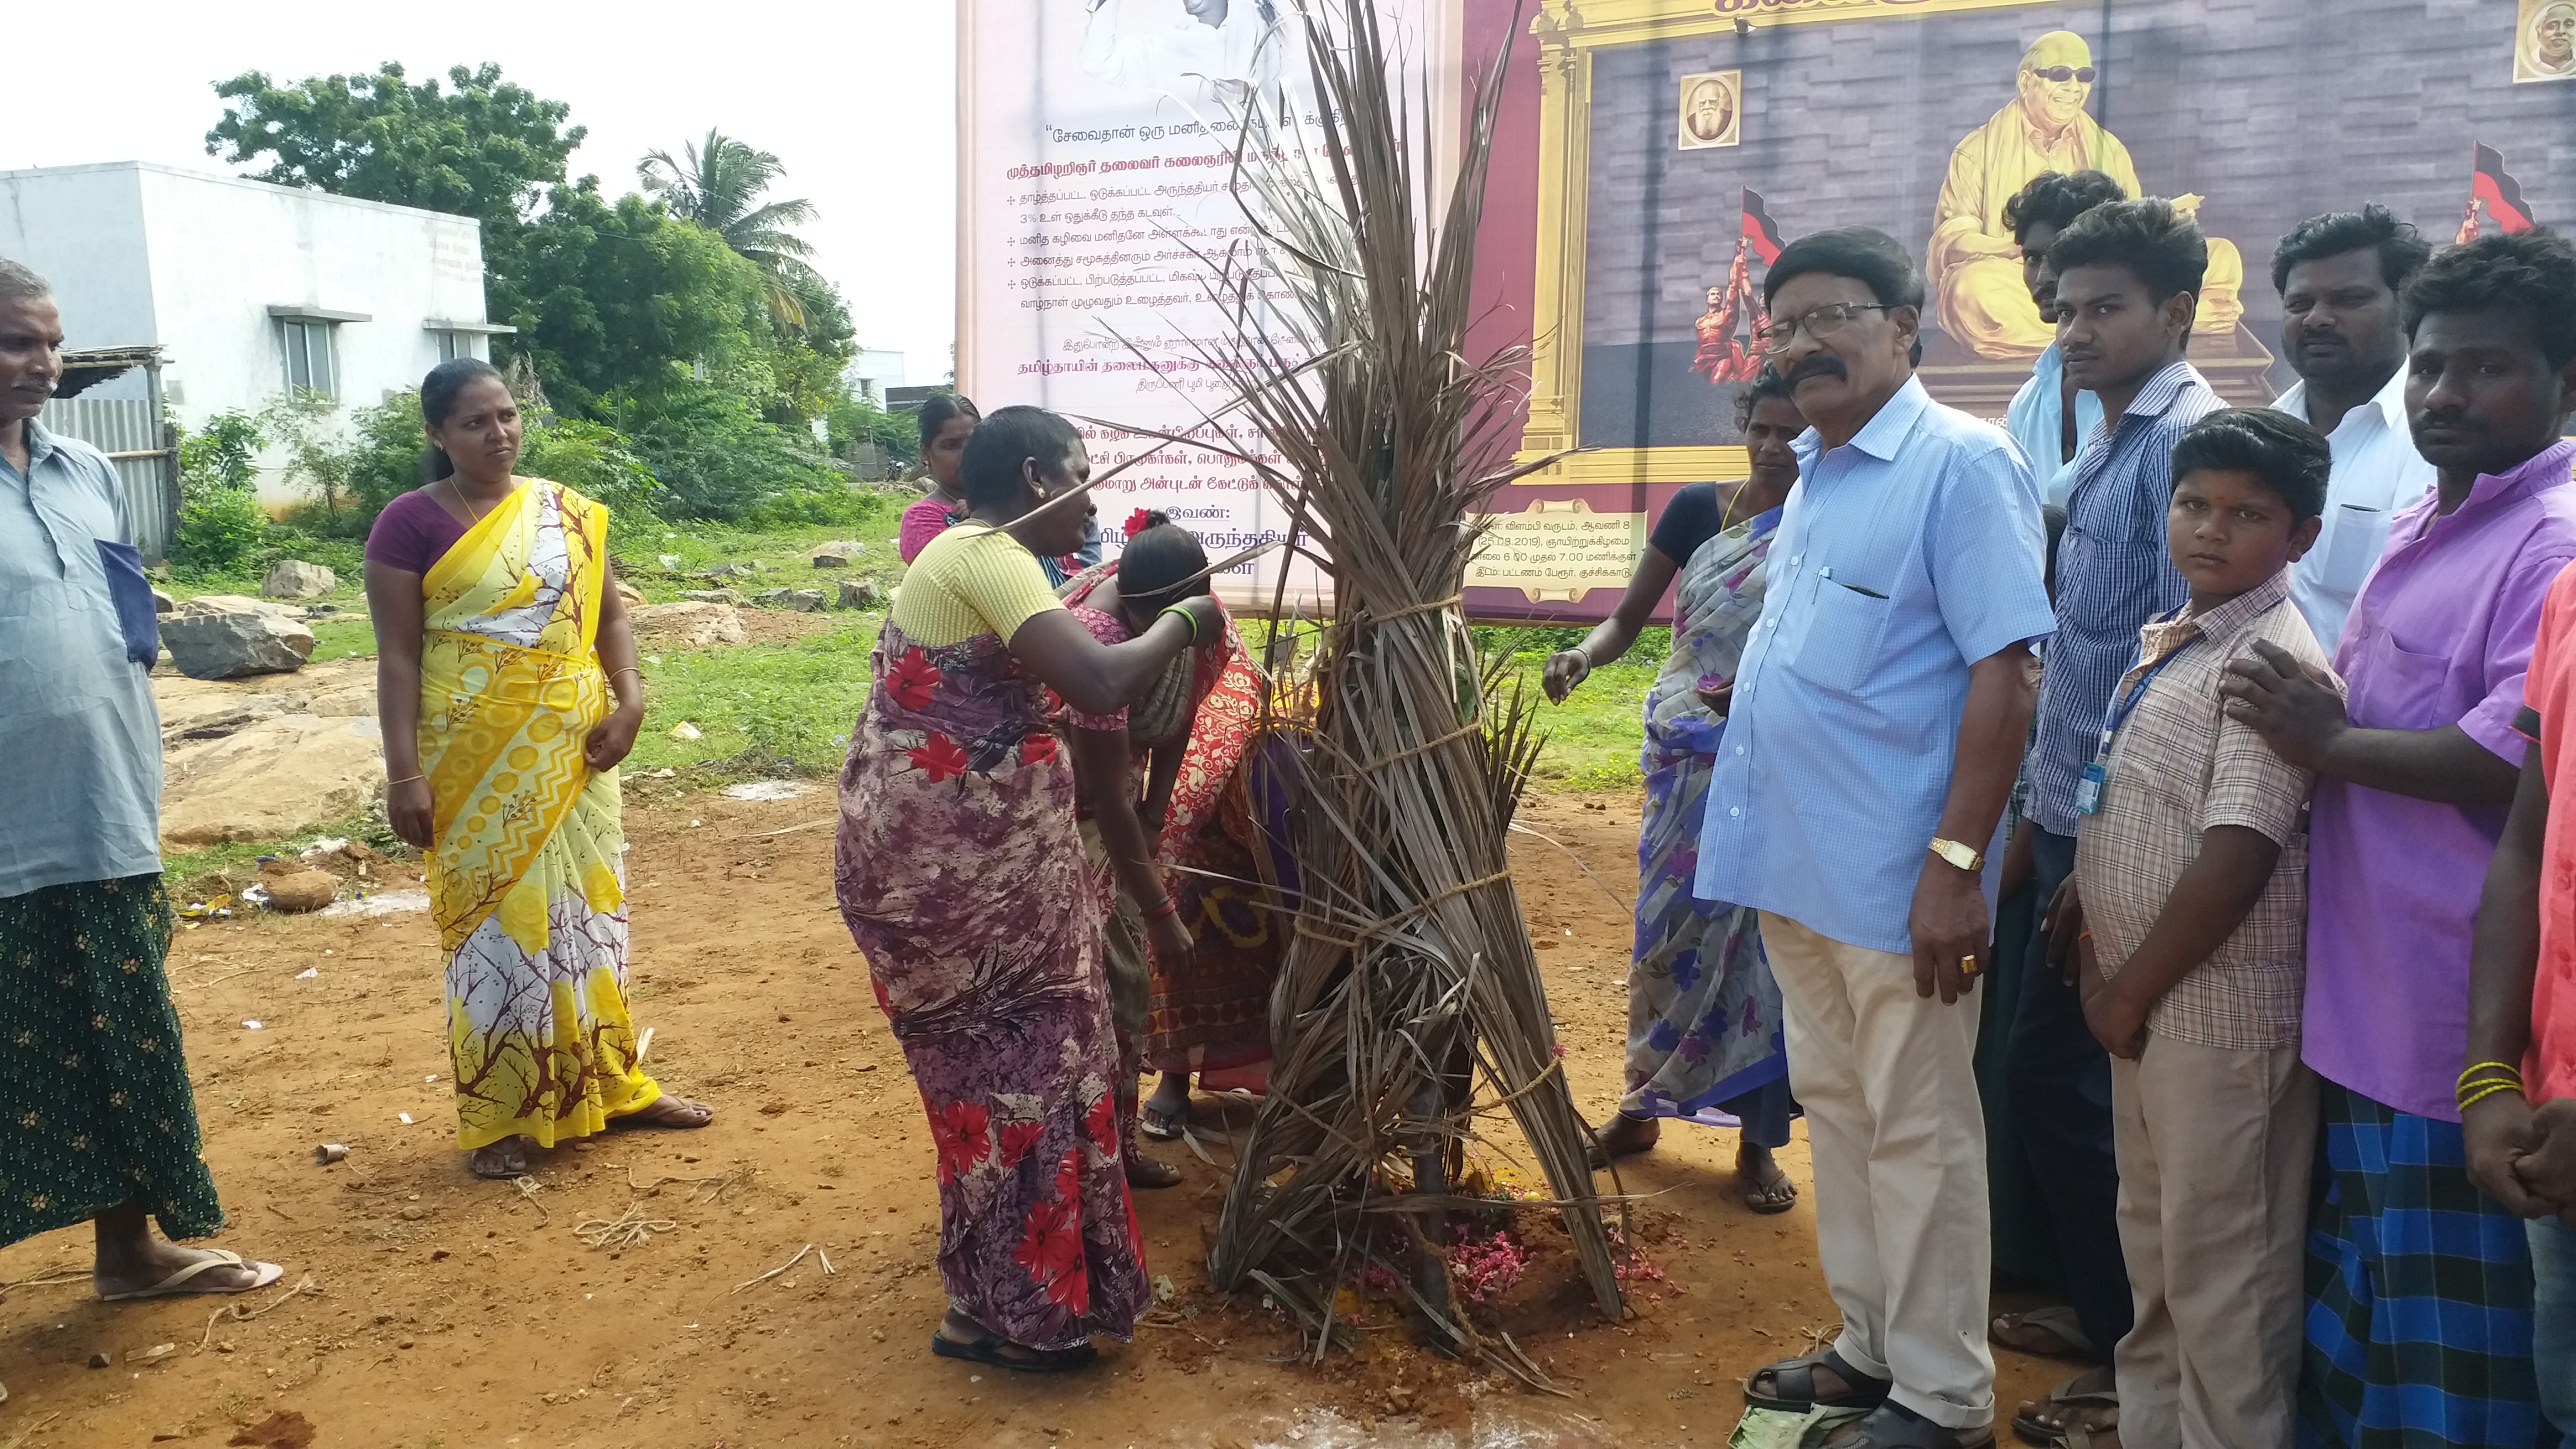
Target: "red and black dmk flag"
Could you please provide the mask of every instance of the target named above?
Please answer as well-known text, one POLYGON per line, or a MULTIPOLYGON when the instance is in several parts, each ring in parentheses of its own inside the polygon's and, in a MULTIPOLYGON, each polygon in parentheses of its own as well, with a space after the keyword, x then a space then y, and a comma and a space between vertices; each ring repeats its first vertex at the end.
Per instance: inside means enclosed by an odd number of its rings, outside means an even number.
POLYGON ((1777 226, 1769 216, 1763 198, 1746 187, 1742 192, 1742 235, 1754 253, 1765 266, 1776 263, 1783 246, 1777 226))
POLYGON ((2501 153, 2481 142, 2475 145, 2473 194, 2506 234, 2531 230, 2533 222, 2521 195, 2519 184, 2505 171, 2501 153))

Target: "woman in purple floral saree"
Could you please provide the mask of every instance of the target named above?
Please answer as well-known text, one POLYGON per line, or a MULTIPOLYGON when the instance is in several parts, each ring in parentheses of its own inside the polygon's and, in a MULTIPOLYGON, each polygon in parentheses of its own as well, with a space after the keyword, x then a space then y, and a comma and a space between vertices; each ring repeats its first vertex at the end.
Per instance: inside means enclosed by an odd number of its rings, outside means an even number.
POLYGON ((968 441, 962 476, 971 517, 924 548, 898 591, 874 656, 876 681, 842 774, 835 893, 925 1101, 936 1149, 943 1227, 937 1256, 951 1308, 933 1339, 934 1353, 1018 1370, 1050 1372, 1089 1363, 1093 1335, 1124 1339, 1152 1299, 1123 1169, 1114 1100, 1119 1058, 1108 1009, 1100 903, 1075 831, 1073 775, 1047 720, 1061 701, 1090 712, 1125 707, 1203 630, 1219 627, 1215 609, 1177 606, 1132 643, 1102 646, 1055 601, 1034 552, 1069 552, 1083 529, 1079 501, 1018 521, 1089 477, 1089 462, 1071 425, 1036 408, 1005 408, 981 422, 968 441))

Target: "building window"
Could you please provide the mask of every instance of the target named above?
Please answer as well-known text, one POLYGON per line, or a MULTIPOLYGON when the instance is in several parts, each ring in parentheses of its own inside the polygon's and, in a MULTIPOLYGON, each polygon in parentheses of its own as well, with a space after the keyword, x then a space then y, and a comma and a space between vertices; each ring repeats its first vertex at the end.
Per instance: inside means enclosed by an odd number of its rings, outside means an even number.
POLYGON ((439 359, 443 362, 464 358, 475 358, 482 355, 477 346, 478 333, 458 330, 444 330, 436 333, 439 359))
POLYGON ((339 394, 336 360, 336 323, 308 318, 285 318, 281 322, 287 388, 296 392, 311 392, 336 400, 339 394))

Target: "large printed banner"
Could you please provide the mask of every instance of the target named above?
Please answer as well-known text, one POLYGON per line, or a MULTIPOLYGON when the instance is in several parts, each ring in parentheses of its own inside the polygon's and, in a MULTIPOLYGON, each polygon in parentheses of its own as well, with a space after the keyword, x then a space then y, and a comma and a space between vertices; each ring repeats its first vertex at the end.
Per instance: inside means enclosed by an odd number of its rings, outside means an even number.
MULTIPOLYGON (((1762 276, 1782 242, 1829 225, 1872 224, 1915 248, 1930 282, 1923 378, 1936 399, 1997 419, 2049 337, 2023 289, 2002 203, 2040 171, 2103 168, 2132 189, 2195 206, 2213 253, 2191 357, 2233 402, 2263 403, 2288 384, 2270 259, 2275 239, 2303 217, 2379 201, 2442 244, 2479 229, 2576 225, 2576 0, 2234 0, 2093 0, 1387 0, 1453 113, 1466 103, 1459 77, 1513 46, 1478 258, 1478 354, 1517 343, 1533 349, 1523 454, 1586 450, 1506 491, 1467 596, 1479 618, 1597 619, 1614 604, 1655 513, 1681 484, 1744 476, 1734 400, 1755 369, 1762 276)), ((1021 400, 1176 433, 1195 427, 1216 383, 1187 364, 1187 339, 1222 336, 1182 242, 1206 247, 1244 224, 1224 177, 1226 88, 1294 82, 1291 0, 976 0, 966 23, 961 386, 987 408, 1021 400)), ((1123 476, 1099 505, 1109 533, 1139 504, 1169 508, 1220 554, 1281 531, 1281 513, 1242 470, 1174 448, 1123 476)), ((1136 442, 1105 432, 1092 446, 1104 464, 1135 451, 1136 442)), ((1224 591, 1248 600, 1277 557, 1224 591)))
POLYGON ((1525 455, 1591 449, 1510 492, 1518 516, 1469 606, 1483 616, 1532 611, 1589 619, 1607 613, 1629 571, 1609 539, 1636 539, 1678 485, 1745 474, 1734 400, 1760 361, 1751 341, 1765 268, 1781 242, 1831 225, 1871 224, 1914 248, 1930 283, 1923 379, 1937 400, 1997 420, 2050 336, 2024 291, 2002 204, 2040 171, 2102 168, 2132 190, 2196 206, 2213 256, 2190 356, 2232 402, 2259 405, 2289 385, 2270 259, 2275 240, 2303 217, 2379 201, 2443 245, 2468 230, 2576 223, 2576 7, 2576 0, 2237 0, 2221 7, 2196 0, 1538 0, 1466 0, 1461 49, 1472 58, 1518 41, 1477 264, 1489 322, 1476 343, 1534 347, 1525 455), (1545 587, 1517 575, 1519 556, 1561 560, 1545 587))
MULTIPOLYGON (((1320 151, 1304 34, 1293 0, 974 0, 961 6, 961 209, 959 389, 984 409, 1033 402, 1083 420, 1096 473, 1143 453, 1151 455, 1095 491, 1107 549, 1115 555, 1126 520, 1140 508, 1163 509, 1196 534, 1215 559, 1285 536, 1286 512, 1242 462, 1130 432, 1258 440, 1240 420, 1210 422, 1230 393, 1199 358, 1224 346, 1228 322, 1206 291, 1210 256, 1251 231, 1230 180, 1239 133, 1233 119, 1253 95, 1285 98, 1292 122, 1281 141, 1320 151)), ((1438 80, 1434 112, 1448 125, 1457 113, 1454 0, 1388 0, 1379 7, 1393 37, 1438 80)), ((1229 603, 1271 605, 1284 567, 1289 608, 1313 609, 1322 599, 1316 569, 1276 551, 1216 581, 1229 603)))

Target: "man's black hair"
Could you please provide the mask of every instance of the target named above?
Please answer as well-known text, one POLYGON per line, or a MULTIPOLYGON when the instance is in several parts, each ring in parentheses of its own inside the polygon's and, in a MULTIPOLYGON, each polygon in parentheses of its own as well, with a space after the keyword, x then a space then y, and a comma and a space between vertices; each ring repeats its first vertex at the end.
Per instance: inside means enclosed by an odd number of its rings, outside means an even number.
POLYGON ((2499 309, 2525 313, 2533 317, 2548 366, 2556 371, 2576 357, 2576 248, 2552 229, 2536 227, 2519 233, 2489 235, 2439 253, 2412 277, 2401 296, 2403 326, 2411 339, 2425 316, 2436 312, 2499 309))
POLYGON ((961 492, 970 507, 978 509, 1017 500, 1024 482, 1022 463, 1035 458, 1041 478, 1060 471, 1080 444, 1080 434, 1068 420, 1039 407, 1019 405, 1001 408, 979 421, 969 436, 961 460, 961 492))
POLYGON ((2332 212, 2304 219, 2277 241, 2272 263, 2272 278, 2276 292, 2286 292, 2287 276, 2294 265, 2365 249, 2377 252, 2384 282, 2392 292, 2401 290, 2432 255, 2432 248, 2413 226, 2396 218, 2387 207, 2371 202, 2358 212, 2332 212))
MULTIPOLYGON (((1909 306, 1921 310, 1927 293, 1924 278, 1905 249, 1887 233, 1863 226, 1845 226, 1808 234, 1785 246, 1765 276, 1763 297, 1766 316, 1777 291, 1800 274, 1819 273, 1850 277, 1867 285, 1875 301, 1885 307, 1909 306)), ((1908 361, 1919 366, 1922 348, 1919 335, 1908 361)))
POLYGON ((2160 304, 2179 292, 2200 293, 2207 267, 2208 245, 2199 224, 2161 197, 2104 203, 2082 214, 2058 235, 2048 251, 2049 266, 2061 277, 2077 266, 2109 264, 2127 265, 2146 287, 2151 302, 2160 304))
POLYGON ((2303 419, 2271 408, 2228 408, 2204 416, 2182 435, 2171 454, 2174 486, 2194 470, 2246 472, 2255 476, 2289 508, 2294 523, 2321 516, 2326 501, 2332 461, 2327 439, 2303 419))
POLYGON ((2080 216, 2098 206, 2127 199, 2126 192, 2117 181, 2102 171, 2089 169, 2072 173, 2042 172, 2005 203, 2002 220, 2018 245, 2025 242, 2028 227, 2044 223, 2060 233, 2080 216))

